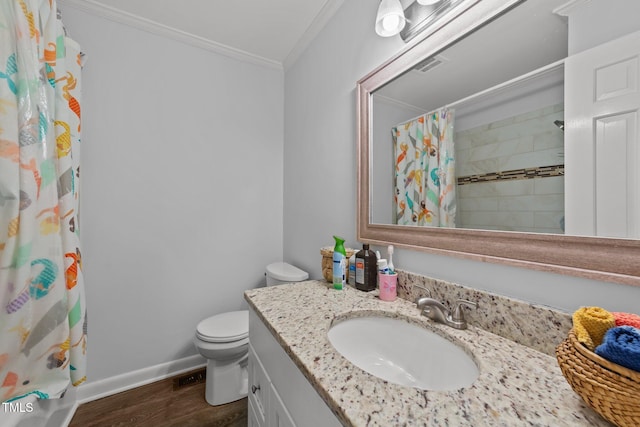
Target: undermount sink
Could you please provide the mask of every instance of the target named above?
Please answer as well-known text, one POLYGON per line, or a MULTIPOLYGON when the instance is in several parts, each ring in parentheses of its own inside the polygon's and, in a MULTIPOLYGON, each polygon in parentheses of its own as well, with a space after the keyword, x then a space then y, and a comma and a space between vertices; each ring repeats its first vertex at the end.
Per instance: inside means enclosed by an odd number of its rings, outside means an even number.
POLYGON ((455 390, 469 386, 478 378, 479 371, 472 358, 460 347, 439 335, 426 329, 400 319, 378 316, 350 318, 333 325, 328 332, 329 341, 347 360, 370 374, 392 383, 424 390, 436 390, 440 391, 455 390))

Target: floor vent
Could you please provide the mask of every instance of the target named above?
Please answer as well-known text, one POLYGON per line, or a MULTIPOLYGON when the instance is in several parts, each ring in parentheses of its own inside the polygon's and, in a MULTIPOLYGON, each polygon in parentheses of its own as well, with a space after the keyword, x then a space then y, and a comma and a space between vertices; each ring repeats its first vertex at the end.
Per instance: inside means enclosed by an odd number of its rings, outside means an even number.
POLYGON ((201 369, 196 371, 192 371, 183 375, 174 378, 173 383, 173 391, 187 386, 198 384, 206 381, 206 369, 201 369))

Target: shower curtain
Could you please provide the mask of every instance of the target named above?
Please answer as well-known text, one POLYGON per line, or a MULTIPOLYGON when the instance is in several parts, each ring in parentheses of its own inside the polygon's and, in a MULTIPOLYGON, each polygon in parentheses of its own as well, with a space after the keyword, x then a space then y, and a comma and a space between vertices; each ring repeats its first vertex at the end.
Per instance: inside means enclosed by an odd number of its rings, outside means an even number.
POLYGON ((61 397, 70 384, 77 385, 85 381, 86 347, 86 317, 78 222, 80 124, 80 53, 78 45, 66 36, 61 22, 57 17, 56 0, 0 0, 0 299, 0 401, 14 400, 32 393, 43 399, 61 397))
POLYGON ((394 161, 394 197, 393 202, 394 224, 405 225, 448 227, 455 227, 456 203, 455 157, 453 135, 454 109, 443 108, 392 128, 393 155, 394 161))

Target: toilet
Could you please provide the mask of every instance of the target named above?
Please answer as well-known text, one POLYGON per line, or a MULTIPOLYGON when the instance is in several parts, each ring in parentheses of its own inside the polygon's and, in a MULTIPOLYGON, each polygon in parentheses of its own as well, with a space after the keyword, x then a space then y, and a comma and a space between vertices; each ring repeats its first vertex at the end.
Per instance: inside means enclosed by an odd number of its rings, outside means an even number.
MULTIPOLYGON (((213 406, 229 403, 246 397, 248 390, 248 372, 247 367, 249 336, 249 314, 247 310, 242 310, 218 314, 203 320, 197 325, 194 340, 195 345, 199 353, 207 359, 205 394, 206 401, 213 406)), ((287 283, 304 281, 309 278, 308 273, 284 262, 278 262, 267 265, 265 274, 267 287, 287 283)))

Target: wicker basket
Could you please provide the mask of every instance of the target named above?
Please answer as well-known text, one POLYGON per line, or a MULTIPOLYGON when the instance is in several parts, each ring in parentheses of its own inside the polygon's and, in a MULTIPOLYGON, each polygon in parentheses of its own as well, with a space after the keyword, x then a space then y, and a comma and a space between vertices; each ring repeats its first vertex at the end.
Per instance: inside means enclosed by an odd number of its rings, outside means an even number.
POLYGON ((556 349, 557 360, 563 374, 574 391, 581 396, 585 403, 606 419, 620 427, 640 427, 640 373, 611 362, 601 357, 589 350, 578 341, 572 329, 566 338, 556 349))
MULTIPOLYGON (((332 283, 333 281, 333 257, 334 247, 324 247, 320 250, 322 257, 322 272, 323 276, 327 282, 332 283)), ((347 261, 346 265, 347 267, 346 277, 348 281, 349 269, 348 271, 349 261, 348 263, 350 257, 358 251, 350 248, 345 248, 346 255, 347 261)))

